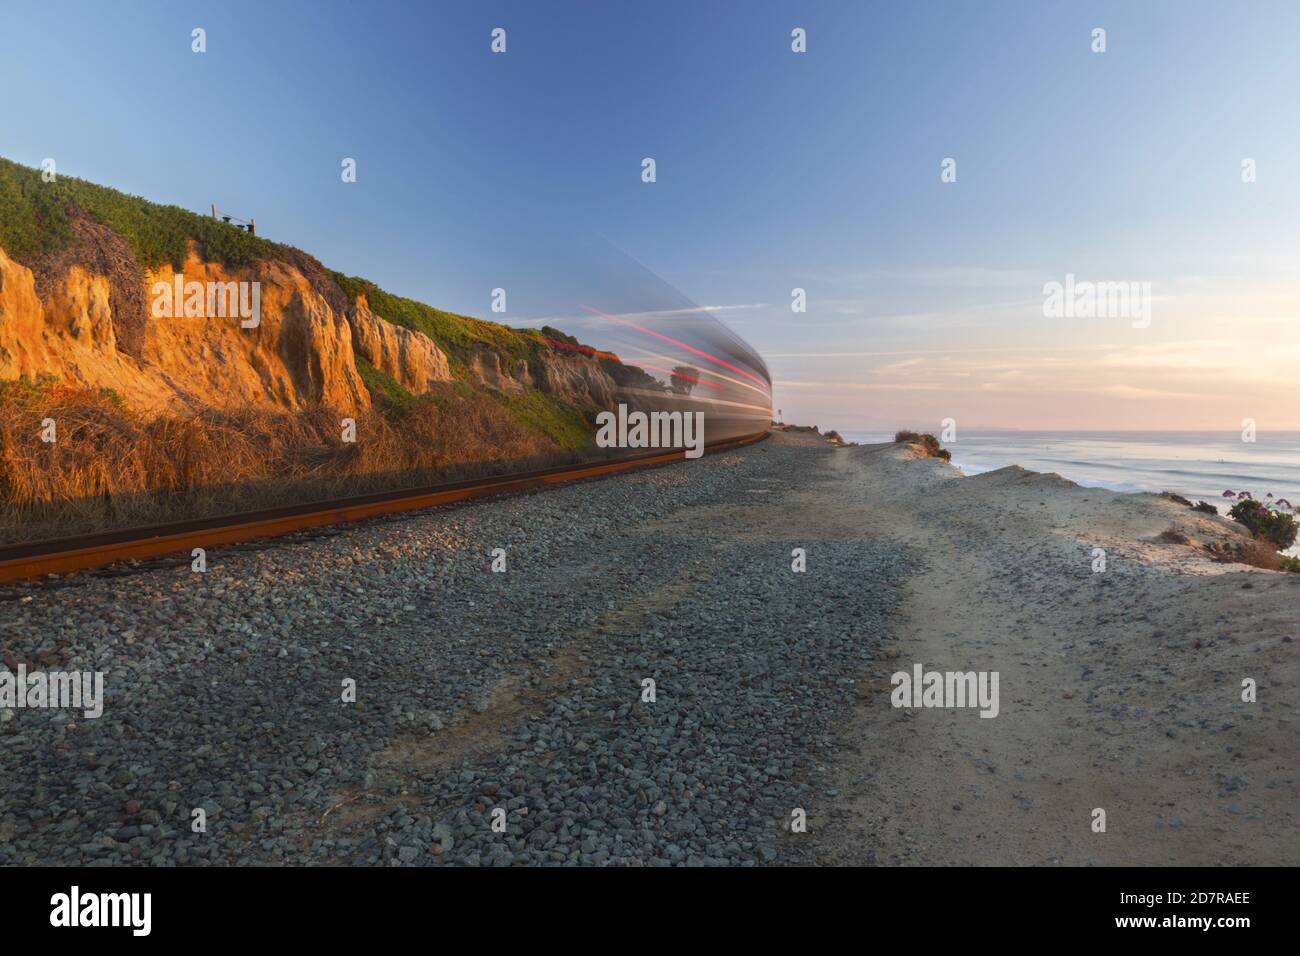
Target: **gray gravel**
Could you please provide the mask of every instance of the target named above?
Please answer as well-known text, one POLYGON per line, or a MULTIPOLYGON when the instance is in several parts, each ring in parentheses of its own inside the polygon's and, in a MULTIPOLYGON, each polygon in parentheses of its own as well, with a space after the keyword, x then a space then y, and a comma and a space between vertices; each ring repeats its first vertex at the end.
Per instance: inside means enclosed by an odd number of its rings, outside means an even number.
POLYGON ((759 864, 799 860, 799 841, 787 831, 794 807, 815 815, 836 719, 848 708, 907 568, 902 556, 878 541, 771 541, 702 522, 723 505, 777 508, 803 483, 817 480, 831 451, 821 443, 785 437, 684 465, 210 554, 208 574, 191 573, 187 559, 0 590, 0 647, 10 668, 104 671, 107 702, 99 720, 57 710, 0 711, 0 864, 336 863, 410 865, 617 864, 759 864), (790 550, 816 547, 818 575, 791 573, 790 550), (691 533, 650 526, 689 507, 697 520, 691 533), (491 549, 507 549, 508 572, 491 573, 491 549), (344 679, 356 680, 357 703, 340 701, 344 679), (207 833, 191 832, 191 812, 206 812, 207 833), (645 678, 656 681, 656 702, 641 701, 645 678))

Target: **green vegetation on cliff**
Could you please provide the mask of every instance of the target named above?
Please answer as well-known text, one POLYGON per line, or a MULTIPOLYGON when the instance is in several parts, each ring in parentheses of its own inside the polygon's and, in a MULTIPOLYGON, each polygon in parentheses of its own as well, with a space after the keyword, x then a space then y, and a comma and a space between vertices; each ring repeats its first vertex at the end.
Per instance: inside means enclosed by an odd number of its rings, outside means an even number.
POLYGON ((374 403, 384 412, 399 415, 409 410, 417 398, 413 394, 388 374, 377 368, 358 354, 355 358, 356 368, 374 403))
POLYGON ((562 449, 581 450, 591 445, 592 435, 586 416, 579 406, 534 389, 528 389, 521 392, 501 393, 498 397, 511 417, 520 424, 532 431, 542 433, 562 449))
MULTIPOLYGON (((588 448, 591 442, 591 432, 586 415, 580 406, 529 387, 521 392, 499 392, 492 396, 512 420, 529 431, 549 439, 560 449, 578 451, 588 448)), ((390 376, 357 355, 356 366, 376 408, 389 419, 398 420, 424 402, 432 403, 445 412, 453 409, 457 401, 473 397, 475 390, 462 382, 456 382, 422 395, 415 395, 390 376)))
POLYGON ((526 361, 534 373, 541 353, 546 346, 540 334, 532 330, 516 330, 500 324, 443 311, 414 300, 389 293, 368 280, 330 271, 329 276, 351 302, 363 295, 373 312, 390 322, 424 334, 446 352, 454 372, 459 377, 467 377, 469 364, 476 349, 484 348, 497 353, 504 363, 526 361))
POLYGON ((67 208, 74 203, 101 224, 125 238, 140 264, 147 268, 169 263, 176 269, 183 267, 190 238, 201 242, 206 258, 238 267, 260 258, 284 258, 291 248, 252 235, 227 223, 177 207, 161 205, 73 177, 59 175, 51 182, 44 182, 41 172, 0 158, 0 247, 18 261, 59 251, 73 243, 75 237, 67 208))

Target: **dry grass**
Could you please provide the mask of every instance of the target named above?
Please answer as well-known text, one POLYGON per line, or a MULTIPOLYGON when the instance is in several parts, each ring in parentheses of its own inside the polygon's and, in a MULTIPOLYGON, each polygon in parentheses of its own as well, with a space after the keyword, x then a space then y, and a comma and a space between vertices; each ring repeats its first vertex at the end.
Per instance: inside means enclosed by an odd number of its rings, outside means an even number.
POLYGON ((0 383, 0 542, 10 543, 231 513, 567 463, 577 457, 519 424, 499 403, 482 393, 464 397, 450 390, 419 401, 397 418, 372 411, 356 415, 356 443, 343 442, 340 415, 325 409, 290 412, 255 410, 227 412, 209 411, 190 418, 146 418, 122 406, 110 393, 62 386, 0 383), (55 420, 56 442, 41 441, 42 420, 55 420))
POLYGON ((1211 543, 1205 547, 1215 561, 1241 563, 1268 570, 1287 570, 1286 563, 1287 559, 1271 544, 1261 539, 1244 538, 1238 541, 1211 543))

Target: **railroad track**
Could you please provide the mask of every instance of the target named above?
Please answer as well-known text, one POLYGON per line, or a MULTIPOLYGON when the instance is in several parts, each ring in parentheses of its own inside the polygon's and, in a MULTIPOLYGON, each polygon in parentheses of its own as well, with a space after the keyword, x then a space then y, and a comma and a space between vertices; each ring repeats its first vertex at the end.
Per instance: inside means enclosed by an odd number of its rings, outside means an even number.
MULTIPOLYGON (((555 468, 518 474, 303 504, 251 512, 0 547, 0 583, 97 568, 124 561, 132 561, 285 535, 311 528, 348 523, 384 515, 424 509, 471 499, 521 492, 579 480, 601 477, 685 460, 684 449, 630 456, 599 463, 555 468)), ((706 444, 709 454, 761 441, 769 433, 763 432, 706 444)))

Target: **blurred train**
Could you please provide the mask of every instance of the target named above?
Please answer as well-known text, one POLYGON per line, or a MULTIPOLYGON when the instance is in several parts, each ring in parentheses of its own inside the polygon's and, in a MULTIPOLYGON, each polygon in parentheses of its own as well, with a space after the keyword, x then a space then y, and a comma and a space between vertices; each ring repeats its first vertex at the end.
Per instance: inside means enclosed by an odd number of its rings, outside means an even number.
POLYGON ((480 288, 509 287, 509 311, 487 318, 537 330, 557 349, 575 349, 597 357, 619 391, 614 403, 645 411, 704 413, 707 443, 762 433, 770 426, 773 410, 770 372, 757 351, 721 321, 719 310, 702 307, 628 253, 596 231, 556 232, 549 220, 541 223, 519 212, 513 220, 497 223, 481 249, 470 259, 463 277, 466 286, 480 288))
MULTIPOLYGON (((772 418, 771 379, 765 362, 752 347, 704 309, 615 314, 589 305, 565 324, 579 334, 543 329, 553 346, 580 350, 598 358, 617 386, 615 404, 625 407, 608 409, 624 418, 626 412, 666 413, 678 423, 684 415, 702 421, 703 441, 708 444, 753 435, 767 429, 772 418), (601 342, 600 349, 584 344, 583 340, 601 342)), ((656 440, 648 445, 644 442, 626 447, 661 447, 656 440)))

